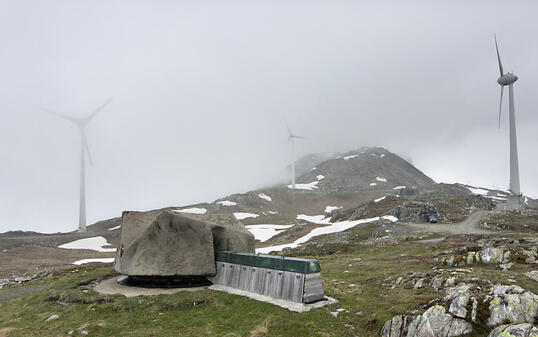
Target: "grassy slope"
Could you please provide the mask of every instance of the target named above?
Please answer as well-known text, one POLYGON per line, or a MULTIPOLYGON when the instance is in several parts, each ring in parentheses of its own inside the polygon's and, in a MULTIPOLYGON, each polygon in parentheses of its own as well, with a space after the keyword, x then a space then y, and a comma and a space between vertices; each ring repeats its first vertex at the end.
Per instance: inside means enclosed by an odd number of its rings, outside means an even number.
MULTIPOLYGON (((340 304, 306 313, 293 313, 275 306, 241 297, 212 291, 182 292, 172 295, 137 298, 100 295, 91 290, 91 282, 114 275, 109 265, 95 264, 76 269, 59 271, 47 279, 37 282, 48 286, 35 294, 0 304, 0 328, 14 328, 8 336, 65 336, 69 331, 86 330, 93 336, 270 336, 377 336, 385 320, 412 309, 419 309, 428 302, 441 296, 429 287, 418 289, 391 288, 382 285, 387 277, 414 271, 429 272, 434 265, 431 257, 435 246, 415 243, 406 243, 395 246, 374 247, 370 246, 333 244, 321 249, 326 255, 317 257, 321 260, 325 293, 340 300, 340 304), (341 312, 337 318, 329 314, 338 308, 346 309, 350 312, 341 312), (58 314, 61 318, 48 322, 43 322, 53 314, 58 314)), ((515 265, 514 270, 504 273, 495 272, 496 282, 506 282, 506 278, 515 278, 521 286, 532 289, 532 281, 522 276, 525 266, 515 265)), ((493 266, 476 265, 474 269, 476 277, 492 278, 493 266)), ((312 254, 307 249, 297 254, 312 254)), ((480 336, 481 331, 477 331, 474 336, 480 336)))

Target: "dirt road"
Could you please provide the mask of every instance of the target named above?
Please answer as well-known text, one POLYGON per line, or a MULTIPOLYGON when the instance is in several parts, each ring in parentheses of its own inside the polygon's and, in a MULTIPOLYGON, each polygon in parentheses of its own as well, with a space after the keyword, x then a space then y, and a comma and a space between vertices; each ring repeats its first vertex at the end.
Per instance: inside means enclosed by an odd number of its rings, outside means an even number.
POLYGON ((469 216, 468 218, 463 221, 459 223, 453 224, 421 224, 403 223, 403 225, 410 227, 416 231, 424 231, 440 233, 461 234, 487 234, 491 232, 478 227, 479 222, 490 212, 486 211, 477 211, 469 216))

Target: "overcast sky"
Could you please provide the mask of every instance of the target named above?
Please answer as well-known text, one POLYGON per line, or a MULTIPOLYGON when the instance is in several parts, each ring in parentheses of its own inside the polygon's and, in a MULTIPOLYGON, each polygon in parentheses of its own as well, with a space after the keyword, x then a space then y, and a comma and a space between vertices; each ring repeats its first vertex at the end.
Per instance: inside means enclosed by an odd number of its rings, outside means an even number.
POLYGON ((538 197, 538 37, 538 1, 293 1, 228 1, 0 0, 0 232, 10 230, 67 231, 77 228, 80 137, 75 126, 39 109, 46 108, 81 118, 113 96, 112 102, 88 125, 87 133, 94 164, 87 172, 87 201, 88 223, 119 215, 124 210, 141 210, 213 200, 235 192, 246 191, 283 180, 289 157, 285 121, 306 140, 298 143, 298 155, 326 151, 347 151, 363 145, 378 145, 412 158, 413 164, 439 182, 458 182, 507 188, 509 180, 507 104, 503 112, 502 129, 497 129, 497 113, 500 88, 496 81, 499 75, 492 32, 497 32, 504 68, 519 75, 515 91, 522 192, 538 197))

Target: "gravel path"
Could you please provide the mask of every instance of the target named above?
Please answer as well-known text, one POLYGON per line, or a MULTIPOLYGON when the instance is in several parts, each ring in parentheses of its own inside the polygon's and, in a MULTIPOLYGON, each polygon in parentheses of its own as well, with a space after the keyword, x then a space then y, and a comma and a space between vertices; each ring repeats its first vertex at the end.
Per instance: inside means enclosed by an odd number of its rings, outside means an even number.
POLYGON ((440 233, 463 234, 487 234, 492 232, 478 227, 479 222, 484 218, 485 218, 489 211, 477 211, 469 216, 468 218, 463 221, 459 223, 453 224, 424 224, 402 223, 418 231, 426 231, 440 233))

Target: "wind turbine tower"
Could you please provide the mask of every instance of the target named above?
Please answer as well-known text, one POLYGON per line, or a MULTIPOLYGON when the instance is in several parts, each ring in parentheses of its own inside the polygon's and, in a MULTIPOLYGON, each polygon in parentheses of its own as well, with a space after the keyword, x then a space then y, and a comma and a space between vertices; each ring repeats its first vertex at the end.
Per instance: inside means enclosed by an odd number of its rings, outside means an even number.
POLYGON ((86 135, 86 125, 112 100, 110 99, 95 110, 88 116, 84 118, 77 118, 57 113, 55 111, 45 110, 61 118, 73 123, 79 127, 80 135, 81 139, 80 144, 80 188, 79 211, 79 225, 78 232, 86 232, 86 194, 85 161, 87 155, 91 166, 93 165, 86 135))
POLYGON ((289 127, 287 127, 288 131, 288 143, 292 142, 291 143, 291 147, 292 151, 291 150, 292 155, 291 162, 291 185, 294 190, 295 188, 295 139, 303 139, 305 138, 294 134, 289 127))
POLYGON ((497 55, 500 73, 500 77, 496 80, 501 87, 501 91, 499 109, 499 127, 500 129, 502 104, 504 87, 508 85, 509 91, 509 130, 510 152, 510 191, 517 196, 521 195, 519 173, 516 126, 514 102, 513 84, 519 79, 516 75, 510 72, 504 73, 499 52, 496 36, 494 36, 497 55))

